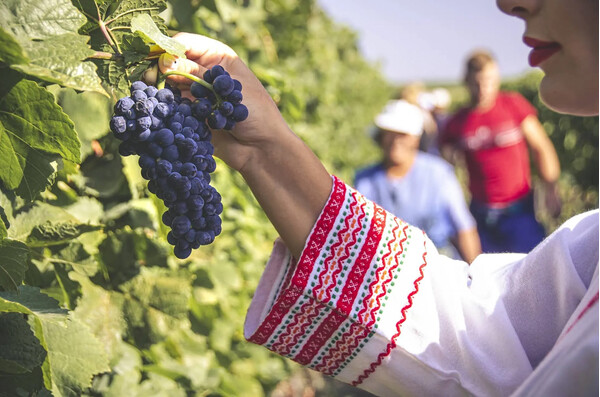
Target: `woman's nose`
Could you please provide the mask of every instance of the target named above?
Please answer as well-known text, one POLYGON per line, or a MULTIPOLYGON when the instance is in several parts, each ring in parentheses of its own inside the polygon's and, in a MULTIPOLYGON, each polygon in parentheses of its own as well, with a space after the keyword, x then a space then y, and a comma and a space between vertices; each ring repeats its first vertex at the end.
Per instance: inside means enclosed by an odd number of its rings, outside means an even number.
POLYGON ((544 0, 496 0, 497 5, 500 10, 505 13, 509 15, 524 19, 533 14, 539 9, 544 0))

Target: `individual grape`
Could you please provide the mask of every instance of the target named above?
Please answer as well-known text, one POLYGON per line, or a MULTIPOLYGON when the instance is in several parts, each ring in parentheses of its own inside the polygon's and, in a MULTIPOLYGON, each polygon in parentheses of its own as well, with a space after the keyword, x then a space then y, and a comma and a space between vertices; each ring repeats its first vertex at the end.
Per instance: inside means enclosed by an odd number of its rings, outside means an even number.
POLYGON ((149 129, 152 125, 152 121, 151 117, 148 116, 145 116, 137 118, 136 123, 136 129, 140 131, 144 131, 149 129))
POLYGON ((110 128, 112 132, 116 134, 120 134, 124 133, 127 129, 126 119, 122 116, 113 116, 110 121, 110 128))
POLYGON ((183 215, 178 215, 173 219, 171 227, 174 235, 177 236, 181 236, 188 232, 191 228, 191 223, 188 217, 183 215))
POLYGON ((180 259, 184 259, 188 257, 191 253, 192 249, 191 246, 187 245, 183 245, 181 240, 178 240, 176 246, 175 244, 174 252, 175 256, 180 259))
POLYGON ((142 91, 148 88, 148 86, 142 81, 136 81, 131 84, 130 90, 132 93, 137 90, 142 90, 142 91))
POLYGON ((136 136, 134 136, 134 139, 137 141, 141 142, 145 141, 149 138, 151 134, 151 130, 150 129, 146 129, 146 130, 139 132, 140 133, 136 136))
POLYGON ((162 159, 157 161, 156 166, 158 175, 162 177, 168 177, 172 171, 172 163, 166 160, 162 159))
POLYGON ((197 168, 193 163, 187 162, 182 165, 181 171, 181 175, 188 177, 193 177, 195 176, 197 172, 197 168))
POLYGON ((155 106, 154 111, 154 115, 162 119, 166 118, 170 113, 170 107, 167 103, 161 102, 160 102, 155 106))
POLYGON ((211 128, 216 129, 221 129, 226 125, 227 119, 224 115, 221 114, 219 110, 216 110, 212 112, 208 118, 208 124, 211 128))
POLYGON ((181 114, 186 117, 191 116, 192 114, 192 109, 190 103, 182 103, 180 104, 179 104, 176 111, 177 111, 177 113, 181 114))
POLYGON ((243 96, 240 90, 235 89, 227 96, 227 100, 231 103, 234 104, 238 104, 242 102, 243 96))
POLYGON ((236 79, 233 79, 234 85, 234 90, 240 91, 240 93, 242 89, 242 85, 240 81, 236 79))
POLYGON ((209 99, 204 97, 200 97, 197 101, 195 101, 192 107, 192 111, 195 116, 200 119, 204 119, 209 116, 212 111, 212 104, 209 99))
POLYGON ((229 94, 233 91, 234 87, 233 79, 229 76, 224 74, 215 78, 213 82, 213 88, 215 92, 219 95, 223 96, 227 96, 229 94))
POLYGON ((214 65, 210 70, 210 75, 213 80, 212 83, 214 83, 214 81, 217 77, 225 74, 225 75, 229 76, 229 75, 221 65, 214 65))
POLYGON ((140 89, 132 91, 131 95, 131 99, 132 99, 136 102, 140 101, 141 100, 146 100, 147 98, 147 97, 146 93, 142 90, 138 90, 140 89))
POLYGON ((174 142, 174 136, 173 132, 169 129, 165 128, 161 128, 163 129, 158 130, 155 137, 155 142, 163 147, 171 146, 174 142))
POLYGON ((228 116, 232 114, 234 109, 233 103, 226 101, 220 105, 219 110, 224 116, 228 116))
POLYGON ((246 106, 242 104, 236 104, 234 108, 232 115, 233 121, 234 119, 236 122, 245 121, 249 114, 248 110, 246 106))
POLYGON ((172 171, 180 173, 183 163, 181 161, 177 160, 172 163, 172 171))
POLYGON ((160 102, 166 103, 169 104, 173 103, 175 99, 174 94, 172 90, 167 88, 159 89, 155 96, 158 100, 160 102))
POLYGON ((135 105, 136 114, 140 115, 139 114, 148 116, 152 114, 154 110, 155 105, 152 101, 145 99, 143 100, 138 100, 135 105))
POLYGON ((158 90, 156 87, 152 86, 148 86, 144 91, 148 97, 155 97, 158 90))
POLYGON ((197 82, 193 82, 190 87, 190 92, 194 97, 199 98, 203 98, 207 97, 210 93, 210 89, 201 84, 197 82))
MULTIPOLYGON (((188 200, 188 207, 190 208, 197 209, 195 210, 202 208, 204 205, 204 201, 202 197, 198 195, 192 195, 188 200)), ((190 219, 196 219, 198 218, 194 218, 190 217, 190 219)))
POLYGON ((138 162, 141 168, 146 168, 155 167, 156 163, 155 159, 151 157, 152 156, 146 154, 142 154, 139 158, 138 162))
POLYGON ((119 114, 123 114, 130 109, 135 105, 135 101, 133 100, 129 97, 125 97, 120 99, 119 99, 115 105, 115 113, 119 114))

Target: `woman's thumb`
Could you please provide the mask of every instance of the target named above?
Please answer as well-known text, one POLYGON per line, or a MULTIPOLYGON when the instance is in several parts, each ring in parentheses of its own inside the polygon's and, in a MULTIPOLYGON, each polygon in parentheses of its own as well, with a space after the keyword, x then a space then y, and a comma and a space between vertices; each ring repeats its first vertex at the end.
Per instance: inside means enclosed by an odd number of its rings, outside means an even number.
MULTIPOLYGON (((186 73, 201 77, 206 69, 195 62, 185 58, 179 58, 167 53, 163 53, 159 58, 158 64, 160 69, 161 73, 165 73, 171 71, 177 71, 186 73)), ((171 78, 176 81, 177 81, 179 77, 182 81, 186 78, 179 76, 172 75, 171 78)))

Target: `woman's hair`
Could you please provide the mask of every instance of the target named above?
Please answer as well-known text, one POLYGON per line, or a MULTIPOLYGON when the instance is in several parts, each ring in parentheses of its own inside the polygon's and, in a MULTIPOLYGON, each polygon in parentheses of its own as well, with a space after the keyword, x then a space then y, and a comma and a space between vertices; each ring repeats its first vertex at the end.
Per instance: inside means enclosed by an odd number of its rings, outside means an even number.
POLYGON ((465 66, 465 80, 470 76, 475 73, 477 73, 484 69, 487 65, 497 63, 494 57, 489 51, 480 49, 472 52, 467 59, 465 66))

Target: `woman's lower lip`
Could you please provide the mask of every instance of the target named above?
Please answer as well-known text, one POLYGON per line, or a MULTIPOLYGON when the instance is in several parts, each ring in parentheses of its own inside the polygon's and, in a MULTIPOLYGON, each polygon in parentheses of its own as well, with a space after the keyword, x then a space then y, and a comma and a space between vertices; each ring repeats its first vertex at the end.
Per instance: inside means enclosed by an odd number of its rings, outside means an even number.
POLYGON ((528 58, 529 64, 533 67, 537 66, 550 57, 560 49, 560 46, 556 45, 551 45, 553 46, 533 48, 530 53, 528 58))

